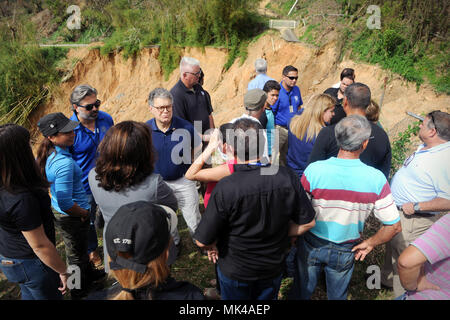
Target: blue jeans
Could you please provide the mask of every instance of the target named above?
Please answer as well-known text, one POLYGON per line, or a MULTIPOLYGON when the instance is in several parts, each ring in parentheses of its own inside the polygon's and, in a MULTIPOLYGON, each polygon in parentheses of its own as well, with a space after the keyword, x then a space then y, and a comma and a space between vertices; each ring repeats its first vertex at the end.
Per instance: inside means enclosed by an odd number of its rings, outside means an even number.
POLYGON ((294 278, 294 284, 289 298, 306 300, 310 298, 316 287, 317 283, 322 267, 324 268, 326 279, 327 295, 329 300, 346 300, 348 288, 354 268, 354 255, 351 251, 355 243, 338 244, 314 236, 311 232, 308 232, 298 239, 297 246, 296 272, 294 278))
POLYGON ((97 232, 96 231, 95 225, 96 213, 97 205, 94 199, 92 194, 91 193, 88 197, 90 205, 90 222, 88 234, 88 254, 96 250, 98 246, 97 232))
POLYGON ((247 282, 231 279, 227 277, 221 272, 219 267, 217 267, 217 273, 220 285, 220 294, 222 300, 277 300, 278 294, 281 284, 282 274, 272 279, 259 280, 247 282))
POLYGON ((62 300, 62 295, 58 288, 60 285, 60 279, 58 274, 44 264, 38 259, 16 259, 6 258, 0 255, 0 268, 9 281, 14 283, 18 283, 21 289, 21 300, 62 300))

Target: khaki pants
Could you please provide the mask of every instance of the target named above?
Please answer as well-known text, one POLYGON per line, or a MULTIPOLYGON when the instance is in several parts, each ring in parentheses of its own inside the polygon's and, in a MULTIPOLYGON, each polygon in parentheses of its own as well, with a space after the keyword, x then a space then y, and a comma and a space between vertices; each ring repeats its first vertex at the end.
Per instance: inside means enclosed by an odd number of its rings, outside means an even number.
POLYGON ((426 217, 415 215, 405 215, 400 209, 399 212, 401 221, 402 231, 392 238, 390 242, 386 243, 385 261, 381 271, 381 281, 385 286, 393 287, 396 298, 397 297, 403 294, 405 290, 401 285, 397 267, 398 258, 403 251, 415 240, 429 229, 434 222, 442 216, 439 214, 430 217, 426 217))

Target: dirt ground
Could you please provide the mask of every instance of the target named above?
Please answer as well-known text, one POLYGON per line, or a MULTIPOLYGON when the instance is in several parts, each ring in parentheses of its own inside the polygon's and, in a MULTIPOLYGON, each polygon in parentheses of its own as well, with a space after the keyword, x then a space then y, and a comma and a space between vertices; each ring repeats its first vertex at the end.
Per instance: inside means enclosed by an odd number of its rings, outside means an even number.
MULTIPOLYGON (((321 48, 301 43, 287 42, 281 38, 278 31, 271 31, 249 45, 247 60, 241 65, 238 58, 229 70, 225 71, 223 67, 227 58, 226 49, 208 48, 186 48, 182 54, 198 58, 205 73, 205 81, 204 88, 210 93, 214 110, 213 115, 217 126, 243 113, 243 98, 248 82, 255 76, 253 64, 256 58, 264 57, 268 63, 268 75, 280 81, 283 67, 290 64, 300 69, 298 83, 305 104, 311 95, 322 92, 338 81, 341 70, 346 67, 355 68, 356 81, 365 83, 371 88, 373 100, 379 101, 382 94, 384 79, 388 79, 381 112, 381 124, 389 132, 407 122, 406 110, 419 114, 438 109, 449 112, 450 96, 443 94, 436 94, 429 85, 422 85, 418 91, 415 84, 407 82, 396 75, 377 66, 354 62, 346 58, 339 62, 339 55, 336 41, 331 41, 321 48)), ((147 104, 147 97, 150 91, 157 87, 171 88, 179 79, 179 69, 174 70, 166 82, 158 60, 159 48, 144 48, 138 57, 125 60, 120 54, 100 55, 99 49, 92 48, 99 44, 93 44, 88 48, 71 49, 67 59, 75 64, 70 76, 57 89, 51 100, 31 115, 30 122, 33 128, 38 119, 46 113, 61 111, 67 115, 71 113, 68 100, 71 92, 77 85, 88 83, 99 91, 99 98, 102 102, 102 109, 110 114, 116 123, 126 120, 146 121, 151 117, 147 104)))

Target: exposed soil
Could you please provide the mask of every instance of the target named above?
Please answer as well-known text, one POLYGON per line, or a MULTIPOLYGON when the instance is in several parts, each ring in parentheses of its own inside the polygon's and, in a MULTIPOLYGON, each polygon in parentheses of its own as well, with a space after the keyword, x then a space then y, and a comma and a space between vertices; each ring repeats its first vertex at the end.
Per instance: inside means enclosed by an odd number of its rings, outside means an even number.
MULTIPOLYGON (((182 54, 198 58, 205 73, 204 88, 211 94, 216 125, 224 123, 243 113, 242 101, 248 83, 254 76, 254 62, 256 58, 263 57, 268 61, 268 75, 279 81, 283 67, 290 64, 299 69, 299 85, 305 104, 312 94, 319 93, 338 82, 341 70, 346 67, 355 68, 356 81, 366 83, 371 89, 373 98, 378 102, 382 94, 384 78, 389 77, 382 106, 381 123, 388 132, 403 124, 408 122, 405 118, 412 120, 405 112, 410 111, 418 114, 438 109, 449 112, 450 96, 435 93, 429 85, 422 85, 417 92, 415 84, 407 82, 400 77, 376 66, 355 62, 345 58, 338 63, 339 54, 336 39, 319 48, 302 43, 292 43, 284 41, 276 31, 271 31, 249 45, 247 59, 242 65, 238 58, 226 73, 223 68, 227 58, 227 50, 212 48, 186 48, 182 54)), ((30 121, 33 127, 43 114, 60 111, 67 115, 71 113, 69 105, 69 95, 77 85, 85 83, 89 84, 98 90, 103 110, 111 114, 116 123, 126 120, 146 121, 151 117, 147 104, 148 93, 153 89, 160 86, 170 89, 179 78, 179 69, 175 70, 165 82, 158 58, 159 51, 157 47, 144 49, 137 57, 126 60, 119 54, 111 54, 107 56, 101 56, 98 49, 88 48, 71 49, 67 58, 77 62, 70 77, 62 84, 49 102, 32 114, 30 121)))

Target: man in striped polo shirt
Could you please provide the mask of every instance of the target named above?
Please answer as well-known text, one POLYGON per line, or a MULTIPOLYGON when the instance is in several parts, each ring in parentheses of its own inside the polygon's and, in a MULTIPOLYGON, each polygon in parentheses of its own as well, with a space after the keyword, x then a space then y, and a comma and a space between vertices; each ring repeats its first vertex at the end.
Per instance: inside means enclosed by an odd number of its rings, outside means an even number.
POLYGON ((367 119, 358 115, 351 115, 340 121, 335 128, 335 134, 339 150, 337 157, 332 157, 326 160, 314 162, 307 167, 301 179, 301 183, 305 190, 312 198, 312 203, 316 213, 316 225, 298 241, 297 269, 294 279, 295 298, 309 299, 314 291, 322 267, 324 268, 326 279, 328 300, 345 300, 354 267, 354 260, 362 260, 372 251, 374 247, 388 241, 396 234, 401 231, 400 217, 392 197, 389 185, 384 174, 380 171, 361 162, 359 156, 367 146, 371 131, 371 127, 367 119), (361 234, 364 228, 364 222, 372 211, 383 224, 376 234, 361 242, 361 234))

